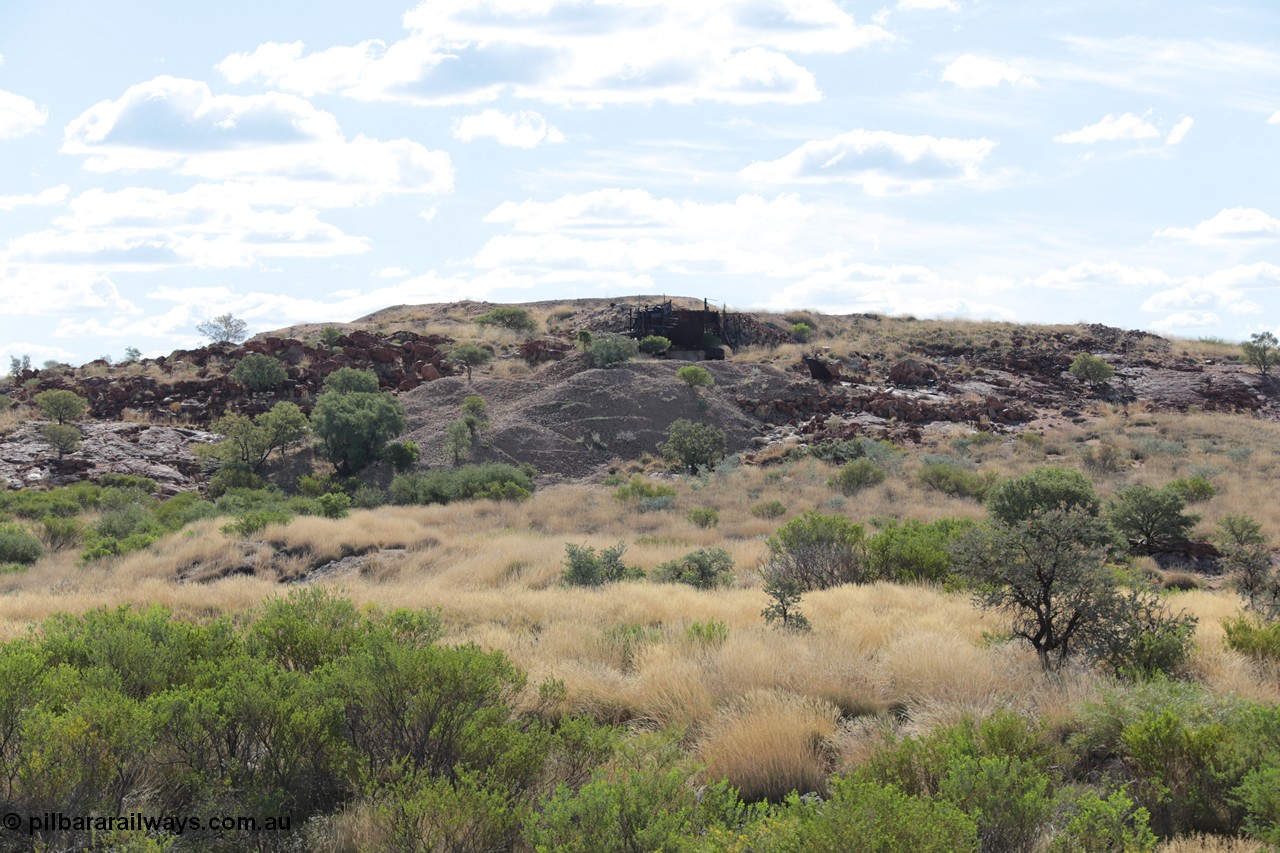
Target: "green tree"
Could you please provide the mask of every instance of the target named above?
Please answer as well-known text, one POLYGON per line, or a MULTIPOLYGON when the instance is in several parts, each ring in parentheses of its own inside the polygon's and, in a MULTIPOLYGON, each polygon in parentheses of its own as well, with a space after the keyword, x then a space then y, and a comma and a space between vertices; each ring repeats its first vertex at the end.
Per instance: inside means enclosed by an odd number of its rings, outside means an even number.
POLYGON ((34 400, 45 418, 61 424, 79 419, 84 416, 88 409, 88 400, 68 390, 48 390, 36 394, 34 400))
POLYGON ((463 415, 462 420, 469 429, 473 445, 478 438, 480 431, 489 425, 485 417, 487 410, 487 404, 483 397, 476 395, 469 395, 464 398, 461 408, 463 415))
POLYGON ((212 343, 239 343, 247 337, 247 322, 234 317, 231 313, 227 313, 201 323, 197 325, 197 331, 212 343))
POLYGON ((48 424, 42 430, 42 434, 48 443, 56 450, 59 460, 63 460, 64 454, 73 452, 81 446, 81 434, 79 429, 74 426, 65 424, 48 424))
POLYGON ((248 387, 252 391, 265 391, 279 387, 287 377, 286 369, 279 361, 265 354, 255 352, 245 356, 237 362, 231 373, 233 379, 248 387))
POLYGON ((1114 376, 1114 370, 1108 362, 1101 358, 1087 353, 1079 353, 1073 361, 1069 369, 1070 373, 1079 381, 1095 388, 1104 384, 1114 376))
POLYGON ((323 385, 323 390, 327 392, 348 393, 379 393, 380 385, 377 377, 372 371, 353 368, 343 367, 329 374, 325 379, 323 385))
POLYGON ((493 359, 493 353, 489 350, 474 344, 466 344, 454 348, 449 354, 450 360, 460 363, 465 367, 468 383, 472 381, 472 368, 487 364, 493 359))
POLYGON ((686 365, 676 370, 676 377, 690 388, 703 387, 710 387, 715 384, 713 375, 703 367, 696 365, 686 365))
POLYGON ((765 578, 780 578, 794 580, 802 590, 823 589, 847 583, 862 583, 873 579, 867 575, 865 563, 866 543, 863 527, 840 515, 827 515, 809 511, 781 526, 766 542, 769 552, 765 570, 765 578))
POLYGON ((511 306, 500 306, 492 309, 483 315, 477 318, 476 322, 481 325, 495 325, 513 331, 525 334, 532 334, 537 331, 538 323, 525 309, 511 306))
POLYGON ((291 446, 305 439, 309 430, 308 420, 298 406, 290 402, 279 402, 270 410, 253 419, 238 413, 227 415, 211 423, 211 431, 225 438, 219 446, 220 454, 224 460, 255 472, 261 471, 271 453, 278 451, 282 454, 291 446))
POLYGON ((625 362, 636 356, 639 350, 637 342, 632 338, 622 335, 604 332, 592 337, 588 350, 595 367, 600 368, 608 368, 625 362))
POLYGON ((973 529, 959 540, 952 552, 954 569, 973 584, 975 601, 985 608, 1003 612, 1011 618, 1010 633, 1032 645, 1045 671, 1056 670, 1077 651, 1086 651, 1120 669, 1140 668, 1149 658, 1146 652, 1158 652, 1167 664, 1180 656, 1164 647, 1171 640, 1183 654, 1190 637, 1188 617, 1170 616, 1153 590, 1138 588, 1125 592, 1108 562, 1105 521, 1078 507, 1045 511, 1013 523, 993 522, 973 529), (1156 637, 1152 648, 1143 648, 1144 637, 1156 637))
POLYGON ((767 624, 773 625, 776 621, 781 629, 799 632, 809 631, 811 626, 807 618, 800 613, 798 607, 804 590, 798 579, 787 577, 773 577, 766 580, 763 590, 773 600, 761 613, 767 624))
POLYGON ((401 404, 389 394, 380 392, 331 390, 324 391, 317 399, 312 414, 311 427, 323 456, 334 465, 339 475, 350 476, 378 458, 387 443, 404 432, 407 427, 407 418, 401 404))
POLYGON ((1051 510, 1081 508, 1089 515, 1097 516, 1100 504, 1089 480, 1080 471, 1049 466, 1037 468, 1025 475, 1007 480, 994 487, 987 496, 986 504, 993 517, 1006 524, 1013 524, 1051 510))
POLYGON ((651 355, 658 355, 665 352, 670 348, 672 344, 671 340, 663 336, 655 335, 650 335, 640 340, 638 346, 640 352, 651 355))
POLYGON ((812 327, 802 321, 791 325, 789 330, 793 338, 800 343, 804 343, 808 341, 813 331, 812 327))
POLYGON ((1251 340, 1242 344, 1242 350, 1245 362, 1258 368, 1262 376, 1269 376, 1270 371, 1280 357, 1280 352, 1277 348, 1280 343, 1272 332, 1262 332, 1251 335, 1251 340))
POLYGON ((460 420, 449 423, 446 432, 445 448, 455 466, 461 464, 463 460, 471 451, 473 444, 473 434, 465 421, 460 420))
POLYGON ((692 474, 697 474, 700 468, 714 468, 724 457, 726 450, 726 434, 714 426, 679 418, 669 428, 667 441, 659 444, 658 449, 666 459, 679 462, 692 474))
POLYGON ((1144 485, 1131 485, 1120 490, 1108 507, 1108 516, 1118 532, 1127 539, 1132 549, 1145 553, 1154 553, 1174 547, 1185 541, 1190 531, 1199 520, 1199 516, 1183 513, 1187 499, 1176 490, 1167 488, 1157 489, 1144 485))
POLYGON ((125 347, 123 363, 126 364, 130 364, 138 362, 142 356, 141 350, 135 347, 125 347))

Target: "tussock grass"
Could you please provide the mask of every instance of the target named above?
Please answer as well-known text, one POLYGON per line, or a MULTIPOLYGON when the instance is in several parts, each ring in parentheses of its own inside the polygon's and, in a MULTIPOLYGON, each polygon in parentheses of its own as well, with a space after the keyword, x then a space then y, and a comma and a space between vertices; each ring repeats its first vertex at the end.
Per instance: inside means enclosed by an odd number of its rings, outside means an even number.
POLYGON ((1158 849, 1159 853, 1264 853, 1272 848, 1265 843, 1251 839, 1238 838, 1198 834, 1170 840, 1161 845, 1158 849))

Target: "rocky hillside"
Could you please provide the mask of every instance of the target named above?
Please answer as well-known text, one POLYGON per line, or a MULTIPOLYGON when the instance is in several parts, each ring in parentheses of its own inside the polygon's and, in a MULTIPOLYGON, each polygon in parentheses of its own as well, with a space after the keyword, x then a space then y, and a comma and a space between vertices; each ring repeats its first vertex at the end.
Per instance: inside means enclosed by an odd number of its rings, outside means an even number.
POLYGON ((374 370, 383 388, 398 394, 410 417, 410 436, 423 447, 423 464, 446 464, 442 434, 466 395, 479 394, 488 401, 490 422, 479 457, 531 463, 547 476, 582 477, 601 471, 611 460, 652 453, 674 419, 709 421, 726 431, 731 451, 749 451, 747 459, 770 459, 769 444, 825 441, 863 433, 900 442, 924 442, 931 432, 960 428, 1002 432, 1047 428, 1066 420, 1079 422, 1101 406, 1146 405, 1155 409, 1246 412, 1270 420, 1280 420, 1280 395, 1272 382, 1239 362, 1238 351, 1222 346, 1187 347, 1156 336, 1095 325, 1040 327, 884 318, 871 315, 747 315, 744 324, 753 343, 722 362, 706 362, 717 383, 695 393, 673 377, 680 361, 644 358, 609 370, 597 370, 573 344, 578 330, 618 330, 627 304, 648 304, 645 298, 527 304, 539 323, 540 334, 530 337, 483 329, 473 322, 494 305, 472 302, 392 308, 340 327, 295 327, 259 336, 241 346, 221 344, 127 365, 93 362, 82 367, 22 372, 7 390, 13 403, 8 434, 0 439, 0 477, 13 486, 94 476, 105 471, 146 474, 174 489, 197 486, 201 474, 187 448, 210 438, 203 428, 228 411, 258 413, 284 399, 308 409, 328 373, 345 366, 374 370), (47 389, 70 389, 89 399, 92 420, 82 449, 56 465, 37 429, 22 424, 23 404, 47 389), (255 351, 277 358, 287 369, 287 381, 276 391, 252 393, 230 377, 237 360, 255 351), (1080 352, 1102 357, 1116 369, 1109 384, 1091 389, 1070 376, 1068 367, 1080 352), (495 357, 468 382, 447 357, 452 346, 468 342, 487 347, 495 357), (803 347, 791 336, 799 321, 813 332, 803 347))

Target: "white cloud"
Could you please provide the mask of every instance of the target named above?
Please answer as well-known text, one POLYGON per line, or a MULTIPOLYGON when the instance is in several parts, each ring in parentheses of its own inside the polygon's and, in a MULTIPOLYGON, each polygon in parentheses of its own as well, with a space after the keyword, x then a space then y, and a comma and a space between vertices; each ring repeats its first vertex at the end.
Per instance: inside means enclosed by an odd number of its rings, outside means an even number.
POLYGON ((19 137, 35 131, 47 121, 48 111, 40 108, 31 99, 0 89, 0 139, 10 139, 19 137))
POLYGON ((1074 290, 1110 288, 1118 286, 1135 288, 1154 286, 1166 286, 1173 283, 1173 279, 1161 270, 1153 268, 1135 267, 1118 262, 1100 263, 1085 261, 1067 268, 1049 270, 1029 282, 1035 287, 1063 290, 1074 290))
POLYGON ((898 0, 897 8, 901 10, 939 10, 958 11, 960 7, 956 0, 898 0))
POLYGON ((965 54, 952 62, 942 71, 941 80, 963 88, 978 88, 998 86, 1002 83, 1021 84, 1033 84, 1035 80, 1014 65, 992 59, 965 54))
POLYGON ((1059 135, 1054 137, 1055 141, 1072 144, 1094 144, 1101 141, 1112 141, 1154 138, 1162 135, 1158 129, 1144 119, 1129 112, 1117 117, 1109 114, 1096 124, 1087 126, 1077 131, 1059 135))
POLYGON ((1215 326, 1220 323, 1220 317, 1212 312, 1190 311, 1178 311, 1150 324, 1152 330, 1169 333, 1187 329, 1198 329, 1215 326))
POLYGON ((1194 120, 1188 116, 1181 119, 1167 135, 1165 141, 1167 145, 1174 146, 1180 144, 1194 124, 1194 120))
POLYGON ((804 103, 820 98, 813 75, 794 60, 791 54, 844 53, 890 37, 880 26, 859 25, 835 0, 732 0, 720 3, 691 3, 668 0, 427 0, 403 16, 409 35, 390 44, 377 39, 306 54, 303 43, 265 43, 251 52, 229 56, 217 67, 231 83, 258 82, 300 94, 339 93, 366 100, 396 100, 428 105, 479 103, 507 94, 555 104, 583 104, 716 101, 735 103, 804 103))
POLYGON ((1255 242, 1269 242, 1280 238, 1280 220, 1256 208, 1230 208, 1221 211, 1213 217, 1203 221, 1191 228, 1168 228, 1157 231, 1154 236, 1183 240, 1202 245, 1228 245, 1255 242))
POLYGON ((523 111, 513 114, 508 114, 492 109, 487 109, 478 114, 464 117, 455 121, 453 128, 454 137, 465 142, 470 142, 478 138, 491 138, 505 146, 532 148, 543 142, 554 143, 564 142, 565 138, 561 132, 548 124, 543 116, 533 111, 523 111))
POLYGON ((299 97, 274 93, 252 96, 214 95, 204 82, 162 76, 130 88, 119 99, 98 103, 67 124, 62 152, 89 156, 84 166, 95 171, 167 168, 192 177, 246 184, 243 195, 251 186, 263 204, 305 203, 334 207, 372 202, 386 194, 444 192, 452 188, 453 172, 448 155, 405 139, 384 142, 362 136, 346 140, 335 118, 299 97))
POLYGON ((1237 314, 1259 313, 1261 309, 1256 302, 1248 298, 1248 292, 1272 293, 1280 286, 1280 266, 1265 262, 1235 266, 1203 276, 1190 277, 1176 287, 1153 294, 1140 307, 1145 311, 1180 311, 1185 313, 1190 309, 1216 308, 1237 314))
POLYGON ((68 214, 55 218, 55 228, 25 234, 10 241, 5 253, 11 262, 83 263, 109 269, 152 269, 186 265, 215 268, 246 266, 263 257, 323 257, 367 251, 369 243, 321 220, 316 209, 305 206, 279 209, 256 206, 258 191, 227 184, 201 184, 181 193, 138 187, 112 192, 100 189, 88 190, 70 201, 68 214))
POLYGON ((380 269, 376 272, 376 276, 380 278, 402 278, 410 274, 410 271, 402 267, 385 267, 380 269))
POLYGON ((1268 119, 1267 124, 1280 124, 1280 111, 1277 111, 1268 119))
POLYGON ((137 307, 121 295, 114 282, 106 276, 84 268, 61 266, 20 266, 9 269, 0 268, 0 315, 57 315, 90 310, 107 310, 129 314, 139 313, 137 307))
POLYGON ((6 360, 11 357, 29 356, 33 366, 38 367, 45 361, 51 360, 61 362, 68 362, 76 358, 76 354, 63 348, 40 343, 22 342, 8 342, 0 345, 0 360, 6 360))
POLYGON ((942 138, 924 135, 910 136, 884 131, 871 131, 858 129, 827 140, 811 140, 778 160, 754 162, 739 173, 745 180, 766 183, 820 183, 843 182, 858 184, 871 194, 927 191, 944 184, 976 179, 982 162, 998 144, 994 140, 942 138))
POLYGON ((71 188, 65 184, 46 189, 36 194, 12 195, 0 195, 0 211, 10 211, 18 207, 29 206, 51 206, 65 201, 69 194, 71 188))

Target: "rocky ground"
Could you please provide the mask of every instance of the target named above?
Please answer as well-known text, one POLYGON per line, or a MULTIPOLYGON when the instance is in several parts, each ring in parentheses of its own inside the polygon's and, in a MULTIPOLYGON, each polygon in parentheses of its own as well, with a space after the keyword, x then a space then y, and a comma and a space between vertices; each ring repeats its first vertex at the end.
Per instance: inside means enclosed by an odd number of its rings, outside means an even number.
MULTIPOLYGON (((750 316, 746 326, 756 343, 725 362, 705 362, 717 383, 710 389, 688 389, 673 375, 682 362, 647 358, 598 371, 571 343, 576 329, 617 329, 624 315, 615 300, 529 304, 544 312, 553 331, 512 346, 494 347, 498 362, 526 360, 522 371, 478 370, 470 383, 447 358, 450 336, 370 328, 414 321, 422 328, 447 320, 461 328, 494 306, 475 302, 390 308, 329 333, 330 343, 320 342, 320 327, 294 327, 258 337, 240 347, 220 344, 131 365, 111 366, 99 361, 77 369, 27 371, 9 391, 18 404, 51 387, 72 389, 90 400, 92 423, 84 424, 85 446, 59 464, 31 424, 0 438, 0 478, 12 486, 92 477, 108 471, 144 474, 174 490, 195 487, 201 476, 189 446, 211 439, 204 427, 227 411, 260 412, 287 398, 307 410, 329 372, 344 366, 372 369, 386 389, 398 394, 410 417, 410 435, 423 449, 423 464, 446 465, 443 435, 467 394, 480 394, 488 401, 490 423, 476 458, 531 463, 547 478, 580 478, 600 473, 611 460, 653 453, 674 419, 687 418, 711 423, 726 431, 730 452, 748 451, 747 460, 772 458, 770 443, 813 443, 864 434, 900 442, 920 442, 932 431, 957 429, 1009 432, 1083 421, 1100 403, 1182 411, 1230 411, 1280 421, 1280 395, 1274 382, 1237 362, 1178 354, 1159 336, 1096 325, 1068 327, 1003 327, 988 341, 973 335, 912 335, 910 322, 867 317, 886 341, 837 358, 816 351, 817 359, 774 359, 774 346, 788 337, 782 317, 750 316), (251 352, 268 353, 286 365, 289 378, 282 389, 253 395, 228 375, 238 359, 251 352), (1116 368, 1116 376, 1103 388, 1089 389, 1069 375, 1071 360, 1082 351, 1101 356, 1116 368), (145 423, 120 423, 123 416, 145 423)), ((830 318, 856 324, 863 318, 830 318)))

